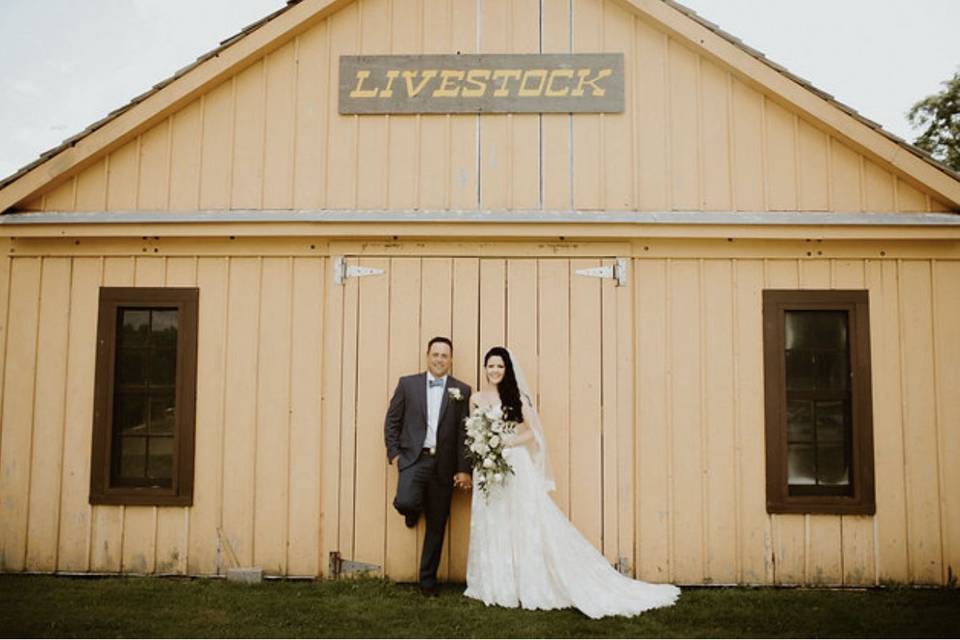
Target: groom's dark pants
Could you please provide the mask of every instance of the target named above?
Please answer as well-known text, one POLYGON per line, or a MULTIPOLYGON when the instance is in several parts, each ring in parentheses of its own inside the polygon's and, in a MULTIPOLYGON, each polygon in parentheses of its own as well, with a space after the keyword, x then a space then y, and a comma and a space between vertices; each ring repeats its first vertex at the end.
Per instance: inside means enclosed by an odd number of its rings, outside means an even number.
POLYGON ((437 475, 437 458, 425 450, 413 465, 399 472, 398 486, 394 506, 403 516, 424 513, 426 526, 419 576, 420 586, 431 590, 437 583, 437 572, 440 560, 446 524, 449 515, 453 486, 453 477, 442 478, 437 475))

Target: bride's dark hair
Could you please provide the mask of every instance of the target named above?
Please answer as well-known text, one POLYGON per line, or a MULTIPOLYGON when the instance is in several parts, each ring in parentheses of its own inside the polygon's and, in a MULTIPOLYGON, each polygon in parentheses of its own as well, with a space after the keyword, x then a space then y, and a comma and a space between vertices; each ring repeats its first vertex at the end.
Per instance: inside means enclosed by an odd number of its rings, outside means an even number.
POLYGON ((486 366, 491 357, 497 356, 502 359, 505 365, 504 377, 497 386, 498 393, 504 410, 504 419, 510 421, 523 422, 521 397, 512 361, 509 352, 504 347, 493 347, 484 355, 484 366, 486 366))

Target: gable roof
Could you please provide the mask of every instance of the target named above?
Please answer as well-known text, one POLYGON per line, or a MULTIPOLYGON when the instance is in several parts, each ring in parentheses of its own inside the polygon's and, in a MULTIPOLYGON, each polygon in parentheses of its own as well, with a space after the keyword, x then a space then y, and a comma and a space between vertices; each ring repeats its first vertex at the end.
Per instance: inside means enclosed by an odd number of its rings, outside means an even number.
MULTIPOLYGON (((173 75, 60 145, 43 153, 38 159, 0 181, 0 212, 4 212, 29 198, 60 178, 79 170, 157 122, 165 115, 185 104, 209 86, 277 47, 315 22, 355 0, 289 0, 285 6, 245 28, 173 75)), ((960 175, 922 150, 910 144, 766 57, 761 53, 674 0, 623 0, 641 16, 733 70, 763 92, 771 94, 805 115, 829 128, 837 136, 909 176, 954 207, 960 210, 960 175)))

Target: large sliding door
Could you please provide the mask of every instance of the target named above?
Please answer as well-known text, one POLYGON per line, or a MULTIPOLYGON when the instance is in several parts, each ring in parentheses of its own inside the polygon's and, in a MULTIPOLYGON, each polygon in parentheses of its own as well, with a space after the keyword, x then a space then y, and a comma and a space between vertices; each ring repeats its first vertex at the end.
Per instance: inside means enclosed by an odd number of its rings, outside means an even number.
MULTIPOLYGON (((425 344, 435 335, 448 335, 454 342, 454 375, 475 388, 481 383, 481 358, 488 347, 506 344, 522 362, 544 423, 557 482, 554 499, 587 538, 611 560, 633 567, 634 535, 633 335, 629 287, 617 287, 614 280, 578 275, 577 271, 612 265, 613 259, 390 257, 349 257, 344 266, 360 272, 383 271, 360 277, 346 277, 328 299, 328 335, 324 425, 327 468, 323 472, 323 552, 338 551, 345 558, 381 567, 385 575, 397 580, 415 580, 424 526, 409 531, 391 505, 396 485, 396 467, 387 465, 383 437, 383 417, 398 377, 425 369, 425 344)), ((440 571, 442 579, 464 581, 469 537, 469 496, 456 492, 440 571)))

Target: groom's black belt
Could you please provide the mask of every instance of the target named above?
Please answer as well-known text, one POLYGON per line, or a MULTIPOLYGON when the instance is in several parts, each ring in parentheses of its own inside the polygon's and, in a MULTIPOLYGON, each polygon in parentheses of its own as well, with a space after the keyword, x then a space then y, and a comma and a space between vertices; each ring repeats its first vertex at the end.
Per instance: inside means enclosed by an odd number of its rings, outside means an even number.
POLYGON ((436 454, 436 447, 432 447, 428 448, 426 447, 422 449, 422 455, 426 455, 433 456, 436 454))

